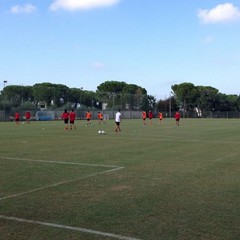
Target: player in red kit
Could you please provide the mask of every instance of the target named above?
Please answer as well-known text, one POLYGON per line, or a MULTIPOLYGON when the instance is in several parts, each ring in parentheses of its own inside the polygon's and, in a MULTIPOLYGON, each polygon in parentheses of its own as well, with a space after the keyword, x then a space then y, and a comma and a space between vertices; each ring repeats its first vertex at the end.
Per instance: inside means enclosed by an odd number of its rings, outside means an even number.
POLYGON ((76 114, 73 109, 72 109, 69 115, 70 123, 70 129, 71 131, 73 127, 76 131, 76 126, 74 124, 76 118, 76 114))
POLYGON ((158 113, 159 123, 162 124, 163 116, 164 115, 160 112, 158 113))
POLYGON ((146 125, 146 119, 147 115, 146 111, 142 111, 142 116, 143 124, 146 125))
POLYGON ((30 123, 30 118, 31 116, 29 111, 28 110, 25 114, 25 117, 28 124, 30 123))
POLYGON ((18 111, 15 113, 15 121, 16 125, 19 125, 20 117, 20 115, 18 111))
POLYGON ((174 117, 176 121, 176 125, 179 126, 179 122, 181 117, 179 112, 176 112, 174 116, 174 117))
POLYGON ((149 122, 150 120, 150 125, 152 125, 152 121, 153 115, 152 111, 150 110, 148 114, 149 122))
POLYGON ((65 128, 64 126, 64 131, 68 131, 69 127, 68 129, 69 115, 69 114, 67 110, 65 110, 62 115, 62 119, 64 120, 65 128))

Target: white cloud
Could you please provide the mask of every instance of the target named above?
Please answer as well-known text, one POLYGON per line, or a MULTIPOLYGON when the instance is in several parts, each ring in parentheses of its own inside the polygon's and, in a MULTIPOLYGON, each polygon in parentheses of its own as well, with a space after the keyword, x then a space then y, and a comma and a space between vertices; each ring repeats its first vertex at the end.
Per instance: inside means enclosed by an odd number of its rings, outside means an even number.
POLYGON ((28 13, 26 14, 32 13, 36 11, 36 7, 34 5, 30 4, 26 4, 24 5, 18 5, 12 6, 10 10, 12 14, 13 13, 15 14, 24 13, 28 13))
POLYGON ((209 23, 226 22, 240 20, 240 9, 234 6, 234 5, 230 3, 226 3, 224 4, 220 4, 216 6, 216 7, 209 10, 210 9, 200 10, 198 12, 198 16, 200 20, 204 23, 209 23))
POLYGON ((116 4, 121 0, 54 0, 54 1, 50 6, 50 10, 55 11, 60 9, 73 10, 89 9, 92 8, 110 6, 116 4))

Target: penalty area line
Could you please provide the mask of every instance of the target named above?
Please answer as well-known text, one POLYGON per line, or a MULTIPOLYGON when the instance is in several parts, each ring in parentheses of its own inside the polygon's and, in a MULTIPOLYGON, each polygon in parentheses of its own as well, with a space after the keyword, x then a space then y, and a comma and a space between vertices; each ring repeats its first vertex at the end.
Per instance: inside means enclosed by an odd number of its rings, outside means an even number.
POLYGON ((111 233, 103 232, 85 228, 68 226, 66 225, 57 224, 45 222, 30 220, 21 218, 4 216, 5 215, 0 215, 0 219, 14 221, 24 223, 40 225, 50 227, 63 229, 68 230, 85 233, 97 235, 102 236, 109 237, 121 240, 141 240, 139 239, 126 236, 119 235, 111 233))
POLYGON ((22 161, 34 162, 47 163, 60 164, 71 165, 88 166, 93 167, 97 167, 114 168, 118 168, 118 166, 105 165, 97 164, 78 163, 72 162, 53 161, 47 160, 28 159, 20 158, 8 157, 4 157, 0 156, 0 159, 5 159, 9 160, 22 161))
POLYGON ((88 175, 83 177, 72 179, 69 180, 56 183, 37 188, 24 192, 23 192, 16 194, 11 195, 0 198, 0 201, 3 200, 11 198, 13 198, 24 195, 31 193, 32 193, 43 190, 54 187, 61 185, 67 184, 73 182, 74 182, 96 176, 105 174, 110 173, 123 169, 125 167, 117 167, 119 168, 112 169, 97 173, 88 175))

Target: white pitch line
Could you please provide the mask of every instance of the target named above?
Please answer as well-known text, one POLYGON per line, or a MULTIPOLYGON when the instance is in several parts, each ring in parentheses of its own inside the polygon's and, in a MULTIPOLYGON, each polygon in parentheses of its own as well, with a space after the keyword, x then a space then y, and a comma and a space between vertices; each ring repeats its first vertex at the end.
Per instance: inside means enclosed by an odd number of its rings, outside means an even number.
POLYGON ((126 236, 119 235, 111 233, 103 232, 90 229, 83 228, 79 227, 75 227, 64 225, 51 223, 38 221, 30 220, 14 217, 10 217, 2 215, 0 215, 0 219, 1 219, 20 222, 24 223, 35 224, 50 227, 63 229, 75 231, 85 233, 97 235, 107 237, 109 237, 121 240, 141 240, 139 239, 126 236))
POLYGON ((27 194, 36 192, 42 190, 48 189, 49 188, 54 187, 65 184, 76 181, 81 180, 88 178, 98 176, 96 175, 101 175, 109 173, 123 169, 125 167, 117 167, 119 168, 112 169, 97 173, 86 176, 85 177, 77 178, 65 181, 60 182, 53 184, 41 187, 24 192, 7 196, 0 198, 0 201, 3 200, 16 197, 27 194))
POLYGON ((45 160, 29 159, 20 158, 8 157, 4 157, 0 156, 0 159, 14 160, 17 161, 25 161, 34 162, 49 163, 64 164, 73 165, 86 166, 99 167, 114 168, 118 168, 119 166, 104 165, 94 164, 81 163, 69 162, 55 161, 45 160))

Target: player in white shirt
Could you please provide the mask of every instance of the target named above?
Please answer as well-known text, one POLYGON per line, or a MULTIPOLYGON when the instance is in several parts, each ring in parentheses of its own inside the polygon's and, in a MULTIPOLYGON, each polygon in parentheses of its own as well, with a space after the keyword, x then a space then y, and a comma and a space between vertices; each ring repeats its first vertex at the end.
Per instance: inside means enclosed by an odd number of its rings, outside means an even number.
POLYGON ((120 132, 121 131, 120 127, 121 117, 121 112, 120 111, 122 110, 118 109, 120 110, 116 113, 115 118, 116 127, 115 132, 120 132))

